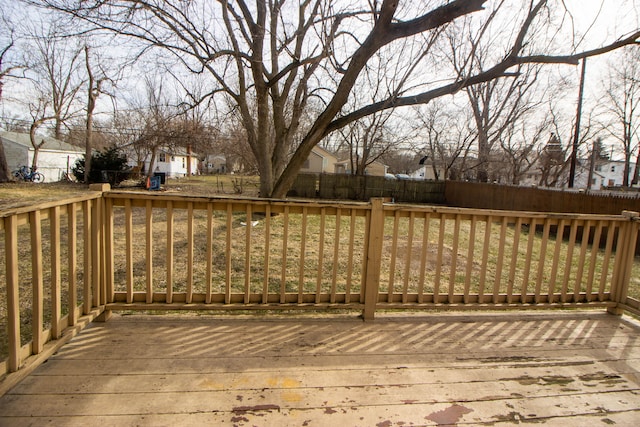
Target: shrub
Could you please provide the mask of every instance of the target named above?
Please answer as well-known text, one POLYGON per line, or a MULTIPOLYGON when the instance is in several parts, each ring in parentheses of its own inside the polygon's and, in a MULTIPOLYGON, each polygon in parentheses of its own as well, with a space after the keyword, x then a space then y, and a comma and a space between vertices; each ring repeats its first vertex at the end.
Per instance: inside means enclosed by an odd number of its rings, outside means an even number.
MULTIPOLYGON (((117 185, 128 177, 129 168, 127 165, 127 158, 115 145, 102 151, 93 152, 92 156, 91 169, 89 179, 89 183, 109 183, 112 185, 117 185)), ((72 171, 77 180, 83 182, 85 177, 85 155, 77 160, 72 171)))

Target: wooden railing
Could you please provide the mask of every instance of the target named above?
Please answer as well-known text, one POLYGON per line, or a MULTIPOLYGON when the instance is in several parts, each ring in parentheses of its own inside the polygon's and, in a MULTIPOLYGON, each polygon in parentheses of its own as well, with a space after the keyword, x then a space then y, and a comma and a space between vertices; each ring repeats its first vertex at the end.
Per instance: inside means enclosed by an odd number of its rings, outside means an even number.
POLYGON ((378 309, 473 309, 601 307, 618 314, 625 310, 640 314, 640 303, 627 295, 632 273, 639 220, 637 212, 618 215, 545 214, 392 204, 379 199, 364 203, 189 197, 176 195, 106 191, 67 201, 1 214, 0 229, 4 234, 4 256, 7 303, 8 357, 0 373, 17 371, 29 355, 46 355, 47 341, 61 343, 83 324, 97 317, 104 321, 113 310, 282 310, 337 309, 362 310, 364 319, 373 319, 378 309), (31 320, 28 334, 23 330, 25 317, 31 320))
MULTIPOLYGON (((0 240, 0 272, 0 330, 7 333, 0 342, 0 376, 21 369, 28 371, 40 361, 48 357, 86 325, 102 313, 105 301, 105 294, 101 288, 104 257, 101 251, 102 242, 103 186, 97 186, 87 195, 59 202, 47 203, 0 213, 0 232, 4 238, 0 240)), ((2 388, 9 388, 11 381, 3 381, 2 388)))

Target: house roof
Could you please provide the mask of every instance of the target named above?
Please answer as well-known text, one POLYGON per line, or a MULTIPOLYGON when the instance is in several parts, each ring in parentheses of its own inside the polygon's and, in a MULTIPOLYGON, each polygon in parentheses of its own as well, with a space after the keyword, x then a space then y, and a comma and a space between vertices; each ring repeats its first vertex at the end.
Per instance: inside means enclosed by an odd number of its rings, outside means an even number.
POLYGON ((177 146, 175 147, 161 147, 159 151, 170 155, 177 156, 187 157, 188 156, 194 157, 198 157, 198 154, 194 152, 188 153, 187 149, 185 147, 177 146))
POLYGON ((337 160, 337 156, 336 155, 321 147, 317 145, 313 147, 312 152, 313 153, 323 158, 329 158, 329 157, 334 159, 337 160))
MULTIPOLYGON (((72 145, 54 138, 45 136, 38 135, 36 140, 45 142, 41 149, 42 150, 59 151, 79 153, 84 153, 84 149, 80 147, 72 145)), ((0 133, 0 137, 4 140, 9 141, 29 149, 34 149, 31 143, 29 134, 27 133, 10 132, 2 131, 0 133)))

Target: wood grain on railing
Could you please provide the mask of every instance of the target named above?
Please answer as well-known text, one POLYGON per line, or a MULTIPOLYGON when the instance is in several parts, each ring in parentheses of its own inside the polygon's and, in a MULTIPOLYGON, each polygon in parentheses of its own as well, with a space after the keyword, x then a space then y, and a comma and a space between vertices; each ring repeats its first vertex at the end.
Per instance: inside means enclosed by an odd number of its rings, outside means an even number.
POLYGON ((378 309, 477 309, 577 307, 605 307, 616 315, 625 310, 640 314, 640 302, 628 296, 640 217, 635 211, 616 215, 550 214, 392 204, 375 198, 371 203, 326 202, 192 197, 138 193, 106 192, 0 213, 3 250, 7 341, 6 361, 0 365, 0 373, 17 371, 29 355, 49 355, 53 348, 68 339, 71 328, 110 310, 331 309, 361 309, 365 319, 372 319, 378 309))
POLYGON ((4 265, 4 271, 0 272, 2 299, 6 299, 6 317, 0 312, 0 323, 6 324, 6 346, 0 357, 7 361, 0 363, 0 374, 15 372, 24 366, 25 360, 33 354, 37 358, 46 358, 75 333, 73 328, 81 322, 86 323, 101 313, 93 302, 99 301, 103 282, 100 251, 102 235, 101 212, 101 193, 91 192, 86 195, 56 202, 50 202, 0 213, 0 233, 4 234, 1 261, 4 265), (78 259, 81 255, 84 261, 79 269, 78 259), (90 229, 94 224, 98 226, 100 230, 90 229))

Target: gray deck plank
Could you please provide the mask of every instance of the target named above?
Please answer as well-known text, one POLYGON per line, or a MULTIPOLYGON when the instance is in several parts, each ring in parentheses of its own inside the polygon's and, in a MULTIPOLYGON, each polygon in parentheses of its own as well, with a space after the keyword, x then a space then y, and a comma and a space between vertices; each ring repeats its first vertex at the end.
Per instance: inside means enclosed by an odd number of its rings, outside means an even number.
POLYGON ((0 399, 0 426, 55 425, 68 426, 93 424, 108 425, 233 425, 244 426, 351 425, 372 426, 415 425, 511 425, 527 422, 567 427, 586 425, 638 425, 640 421, 640 322, 593 311, 576 312, 388 314, 369 324, 354 317, 271 316, 115 316, 107 323, 94 323, 0 399))

